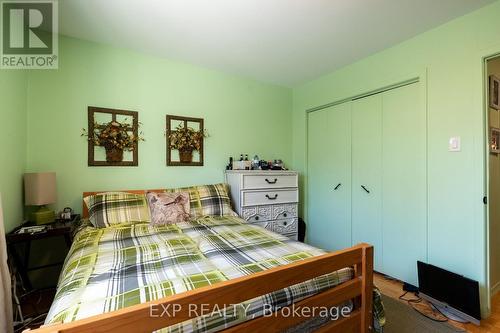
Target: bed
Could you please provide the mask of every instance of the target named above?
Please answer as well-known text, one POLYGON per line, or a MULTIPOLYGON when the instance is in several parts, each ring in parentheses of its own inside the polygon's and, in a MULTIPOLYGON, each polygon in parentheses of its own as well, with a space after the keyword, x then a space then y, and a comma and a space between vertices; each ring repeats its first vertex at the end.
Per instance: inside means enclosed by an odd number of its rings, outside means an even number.
MULTIPOLYGON (((248 223, 235 216, 208 216, 181 223, 154 227, 147 222, 96 229, 84 219, 66 259, 58 284, 57 292, 44 326, 35 332, 45 332, 194 332, 279 331, 292 330, 297 325, 326 314, 327 319, 317 331, 340 332, 371 332, 374 312, 378 325, 381 319, 380 304, 373 304, 373 249, 370 245, 362 244, 338 252, 328 253, 248 223), (302 309, 313 309, 314 313, 303 313, 302 309)), ((88 217, 88 212, 84 204, 83 218, 88 217)), ((96 192, 86 192, 85 197, 96 192)))

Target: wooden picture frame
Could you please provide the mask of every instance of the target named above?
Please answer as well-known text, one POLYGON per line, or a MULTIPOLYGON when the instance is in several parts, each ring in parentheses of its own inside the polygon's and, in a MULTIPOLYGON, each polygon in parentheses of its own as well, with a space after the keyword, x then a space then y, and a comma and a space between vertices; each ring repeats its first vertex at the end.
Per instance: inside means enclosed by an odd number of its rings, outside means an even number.
POLYGON ((489 78, 489 107, 498 110, 500 109, 500 78, 494 75, 490 75, 489 78))
POLYGON ((490 127, 489 145, 490 149, 490 153, 495 154, 499 154, 500 152, 500 129, 495 127, 490 127))
MULTIPOLYGON (((139 128, 138 111, 133 111, 123 110, 106 108, 89 106, 88 109, 88 131, 89 135, 93 135, 95 128, 96 130, 95 122, 96 114, 106 114, 111 116, 111 121, 117 121, 119 116, 129 117, 132 118, 131 126, 129 126, 130 132, 132 132, 135 137, 139 137, 138 128, 139 128)), ((109 162, 105 160, 104 161, 95 159, 95 145, 93 140, 88 140, 88 166, 138 166, 138 144, 136 143, 132 151, 132 161, 109 162)), ((103 127, 106 125, 97 125, 103 127)))
POLYGON ((178 122, 183 123, 183 127, 188 127, 190 123, 194 123, 198 124, 198 130, 204 132, 204 118, 197 118, 180 116, 170 115, 166 115, 166 162, 167 166, 204 166, 204 138, 201 139, 201 147, 198 153, 198 160, 196 161, 194 160, 188 163, 177 160, 172 152, 175 149, 170 149, 170 143, 169 134, 176 129, 174 125, 173 127, 173 123, 178 122))

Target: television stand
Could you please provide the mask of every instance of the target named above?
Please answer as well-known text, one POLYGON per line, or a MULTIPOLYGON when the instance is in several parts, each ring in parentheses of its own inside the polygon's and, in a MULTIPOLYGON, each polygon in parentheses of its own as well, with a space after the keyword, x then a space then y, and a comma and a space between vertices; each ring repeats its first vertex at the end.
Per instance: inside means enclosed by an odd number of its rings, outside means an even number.
POLYGON ((433 308, 434 308, 446 317, 451 320, 456 321, 462 323, 472 323, 478 326, 480 325, 480 321, 477 319, 449 306, 448 304, 441 302, 421 292, 420 291, 419 296, 429 302, 433 308))
POLYGON ((441 305, 432 303, 430 303, 431 307, 435 309, 444 316, 450 320, 462 323, 469 323, 470 321, 461 317, 449 310, 449 307, 445 305, 441 305))

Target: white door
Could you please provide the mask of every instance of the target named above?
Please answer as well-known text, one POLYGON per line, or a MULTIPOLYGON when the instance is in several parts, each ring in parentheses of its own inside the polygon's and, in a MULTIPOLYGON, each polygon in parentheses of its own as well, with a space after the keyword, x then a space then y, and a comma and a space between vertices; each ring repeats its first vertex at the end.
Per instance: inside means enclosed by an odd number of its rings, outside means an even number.
POLYGON ((382 212, 383 220, 383 271, 391 276, 415 285, 417 284, 417 273, 416 264, 417 260, 426 261, 427 255, 427 203, 426 156, 426 114, 423 102, 422 90, 419 82, 410 85, 391 90, 384 93, 382 97, 383 111, 383 140, 382 167, 383 208, 382 212))
POLYGON ((351 139, 351 103, 349 102, 318 111, 310 113, 308 121, 308 192, 308 243, 329 250, 338 250, 351 246, 351 139))
POLYGON ((368 243, 374 246, 374 266, 377 271, 382 271, 382 153, 382 94, 377 94, 353 101, 352 106, 352 244, 363 243, 368 243))

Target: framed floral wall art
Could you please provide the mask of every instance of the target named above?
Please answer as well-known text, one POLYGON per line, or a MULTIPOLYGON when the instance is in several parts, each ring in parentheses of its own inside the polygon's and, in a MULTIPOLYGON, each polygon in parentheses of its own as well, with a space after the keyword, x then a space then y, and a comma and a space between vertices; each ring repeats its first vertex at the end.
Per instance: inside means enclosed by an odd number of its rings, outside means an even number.
POLYGON ((86 136, 88 143, 88 166, 138 166, 138 143, 143 140, 139 131, 139 127, 138 112, 96 107, 88 107, 88 130, 83 129, 82 136, 86 136))
POLYGON ((166 144, 167 166, 204 166, 204 139, 207 135, 204 128, 204 122, 202 118, 196 118, 179 116, 167 115, 166 118, 166 144))

